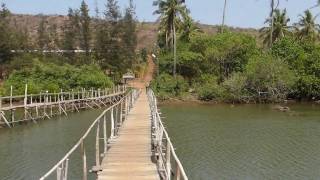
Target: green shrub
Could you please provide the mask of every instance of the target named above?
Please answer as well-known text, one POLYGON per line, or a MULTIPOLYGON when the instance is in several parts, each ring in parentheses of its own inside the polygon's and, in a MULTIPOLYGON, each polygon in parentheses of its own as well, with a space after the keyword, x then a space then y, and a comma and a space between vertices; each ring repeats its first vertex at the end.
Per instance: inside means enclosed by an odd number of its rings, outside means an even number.
POLYGON ((233 73, 227 80, 223 82, 223 86, 225 89, 225 100, 231 101, 234 102, 242 102, 243 96, 248 96, 248 93, 246 89, 247 87, 247 78, 244 73, 233 73))
POLYGON ((270 55, 266 54, 263 54, 249 59, 249 63, 247 64, 246 71, 248 89, 250 90, 253 95, 254 93, 258 99, 259 97, 259 93, 268 93, 269 97, 273 99, 285 98, 294 84, 296 80, 295 76, 293 72, 289 67, 287 63, 282 60, 278 58, 274 58, 270 55))
POLYGON ((217 84, 217 77, 214 76, 209 74, 204 74, 206 75, 202 75, 199 79, 195 80, 198 81, 195 83, 196 87, 196 91, 199 99, 201 100, 208 101, 213 100, 217 100, 223 97, 224 91, 223 87, 217 84))
POLYGON ((188 91, 188 84, 184 79, 182 76, 178 76, 175 78, 172 76, 168 74, 162 74, 156 78, 151 84, 152 89, 156 92, 159 97, 164 100, 169 98, 172 97, 178 97, 183 94, 183 93, 188 91))
POLYGON ((47 64, 36 61, 31 69, 26 68, 26 69, 17 70, 10 74, 9 78, 5 81, 3 86, 4 90, 4 94, 10 94, 10 86, 13 86, 14 94, 24 94, 25 84, 28 84, 28 93, 36 94, 42 91, 57 92, 61 90, 67 91, 72 89, 76 89, 87 88, 85 89, 93 88, 97 89, 111 87, 113 83, 102 71, 98 66, 94 65, 86 65, 78 67, 73 66, 65 64, 66 65, 60 66, 55 64, 47 63, 47 64))

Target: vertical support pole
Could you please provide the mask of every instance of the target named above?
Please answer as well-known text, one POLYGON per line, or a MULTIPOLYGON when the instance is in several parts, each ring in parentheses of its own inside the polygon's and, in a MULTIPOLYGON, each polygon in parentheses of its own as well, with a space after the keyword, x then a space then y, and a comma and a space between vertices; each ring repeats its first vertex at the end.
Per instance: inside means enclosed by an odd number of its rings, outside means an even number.
POLYGON ((96 166, 99 170, 100 166, 100 136, 99 138, 100 134, 100 119, 97 123, 96 136, 96 148, 95 146, 96 154, 96 166))
POLYGON ((180 180, 181 178, 181 173, 179 168, 177 164, 175 176, 175 180, 180 180))
POLYGON ((50 115, 52 118, 53 114, 53 108, 52 101, 52 97, 51 95, 49 99, 50 103, 50 115))
POLYGON ((25 91, 24 104, 24 118, 27 119, 27 96, 28 86, 26 83, 25 87, 25 91))
POLYGON ((62 168, 60 167, 58 167, 57 170, 57 180, 62 180, 61 177, 62 172, 62 168))
POLYGON ((13 86, 11 86, 10 89, 10 107, 11 109, 13 104, 12 103, 13 90, 13 86))
POLYGON ((117 137, 118 133, 118 118, 119 120, 118 114, 118 110, 119 106, 118 104, 115 108, 115 122, 114 120, 115 124, 114 122, 115 129, 114 127, 115 131, 115 134, 117 137))
POLYGON ((166 169, 168 174, 167 175, 167 180, 170 180, 171 178, 171 151, 169 139, 167 139, 166 150, 166 169))
POLYGON ((111 133, 110 137, 111 139, 114 138, 114 108, 111 108, 111 133))
POLYGON ((106 118, 107 120, 106 114, 104 114, 103 127, 103 133, 104 147, 104 152, 105 156, 107 153, 107 128, 106 125, 107 127, 106 122, 106 118))
POLYGON ((67 180, 68 174, 68 173, 69 159, 66 159, 64 172, 63 177, 64 175, 63 180, 67 180))
POLYGON ((82 159, 83 163, 83 173, 82 180, 87 180, 87 165, 86 154, 84 142, 82 139, 81 146, 82 159))
POLYGON ((11 118, 12 126, 14 126, 15 118, 15 109, 11 109, 11 118))
POLYGON ((2 97, 0 97, 0 123, 2 120, 2 115, 1 117, 2 111, 2 97))
POLYGON ((121 123, 118 125, 122 126, 123 118, 123 111, 122 113, 123 109, 123 101, 121 101, 120 106, 120 119, 119 123, 121 123))

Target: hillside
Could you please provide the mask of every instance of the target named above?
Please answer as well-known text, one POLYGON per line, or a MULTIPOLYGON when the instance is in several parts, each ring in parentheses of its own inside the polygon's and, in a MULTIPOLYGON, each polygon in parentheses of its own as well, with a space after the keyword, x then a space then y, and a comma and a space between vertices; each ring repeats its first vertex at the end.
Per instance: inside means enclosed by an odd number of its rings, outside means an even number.
MULTIPOLYGON (((62 35, 63 24, 68 18, 67 16, 59 15, 30 15, 14 14, 11 18, 11 24, 14 28, 19 29, 22 31, 28 31, 30 36, 31 41, 35 42, 37 35, 37 30, 42 18, 45 18, 48 26, 56 25, 59 35, 62 35)), ((148 48, 152 48, 156 42, 158 29, 158 24, 154 22, 140 22, 137 27, 138 45, 137 49, 148 48)), ((256 29, 246 28, 239 28, 229 27, 230 31, 237 32, 246 33, 256 37, 258 36, 258 32, 256 29)), ((201 24, 197 25, 205 32, 211 34, 216 34, 218 31, 218 26, 201 24)))

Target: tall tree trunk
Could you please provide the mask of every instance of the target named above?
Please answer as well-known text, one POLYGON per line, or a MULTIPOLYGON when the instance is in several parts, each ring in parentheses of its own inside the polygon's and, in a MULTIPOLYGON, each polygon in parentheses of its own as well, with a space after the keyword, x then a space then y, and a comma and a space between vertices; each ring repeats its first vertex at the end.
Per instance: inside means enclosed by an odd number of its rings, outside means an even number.
POLYGON ((273 38, 274 24, 274 0, 271 0, 271 12, 270 16, 271 20, 271 24, 270 39, 270 47, 272 47, 273 42, 273 38))
POLYGON ((221 33, 225 32, 224 31, 225 21, 226 14, 227 0, 225 0, 224 5, 223 16, 221 29, 221 33))
POLYGON ((173 74, 176 79, 176 70, 177 56, 177 47, 176 34, 176 30, 174 22, 173 25, 173 44, 174 48, 173 46, 174 54, 174 65, 173 74))

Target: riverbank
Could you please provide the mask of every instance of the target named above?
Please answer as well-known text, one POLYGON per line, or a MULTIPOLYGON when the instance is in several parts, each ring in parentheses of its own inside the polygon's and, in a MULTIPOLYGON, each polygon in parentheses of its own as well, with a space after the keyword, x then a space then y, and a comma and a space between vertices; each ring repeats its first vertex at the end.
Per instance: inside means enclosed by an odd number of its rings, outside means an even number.
POLYGON ((232 105, 237 104, 241 105, 242 104, 279 104, 283 105, 298 104, 311 104, 320 105, 320 101, 318 100, 301 100, 289 99, 278 101, 273 101, 275 102, 270 101, 270 102, 265 101, 261 102, 256 101, 244 102, 234 101, 234 102, 221 99, 212 100, 208 100, 208 101, 197 99, 199 98, 195 95, 188 95, 188 96, 168 97, 165 98, 167 99, 160 98, 162 97, 158 98, 158 100, 159 104, 163 105, 172 104, 190 104, 195 103, 200 105, 202 104, 206 105, 215 104, 230 104, 232 105))

